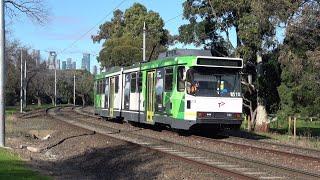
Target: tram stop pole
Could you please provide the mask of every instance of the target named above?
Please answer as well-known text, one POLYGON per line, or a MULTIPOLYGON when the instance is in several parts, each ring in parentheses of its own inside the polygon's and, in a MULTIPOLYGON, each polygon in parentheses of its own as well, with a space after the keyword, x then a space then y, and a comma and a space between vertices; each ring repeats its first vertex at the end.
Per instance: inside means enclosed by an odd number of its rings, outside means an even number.
POLYGON ((1 0, 0 3, 0 23, 1 27, 0 36, 0 79, 0 147, 4 147, 5 145, 5 99, 4 95, 5 87, 5 67, 4 69, 5 63, 5 59, 4 61, 5 55, 4 57, 5 51, 5 29, 4 10, 4 0, 1 0))

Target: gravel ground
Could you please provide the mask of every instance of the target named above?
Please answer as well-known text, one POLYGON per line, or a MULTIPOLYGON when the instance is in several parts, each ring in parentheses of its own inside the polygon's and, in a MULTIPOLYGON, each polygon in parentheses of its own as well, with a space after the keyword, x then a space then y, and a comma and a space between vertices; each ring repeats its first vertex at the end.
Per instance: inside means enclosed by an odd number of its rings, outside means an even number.
MULTIPOLYGON (((136 132, 136 127, 133 127, 128 124, 119 124, 106 121, 99 121, 100 125, 105 125, 124 130, 135 131, 134 133, 139 134, 146 136, 152 137, 156 137, 172 142, 178 142, 190 146, 195 147, 206 150, 215 152, 219 152, 234 156, 247 158, 260 161, 262 162, 271 163, 276 165, 288 167, 315 173, 320 174, 320 164, 318 161, 314 161, 304 160, 300 158, 291 158, 273 153, 262 152, 254 149, 249 148, 245 150, 241 148, 232 145, 228 145, 224 144, 211 142, 207 140, 202 140, 196 139, 186 136, 181 136, 176 133, 171 133, 166 131, 160 132, 148 129, 142 129, 136 132)), ((87 107, 83 110, 90 112, 94 111, 91 107, 87 107)))
POLYGON ((63 122, 55 120, 47 116, 41 116, 23 119, 12 116, 7 119, 7 145, 12 148, 17 153, 34 169, 45 175, 51 176, 55 179, 152 179, 230 179, 229 177, 225 177, 176 159, 173 159, 169 156, 120 141, 115 140, 99 134, 96 134, 90 131, 72 126, 63 122), (31 152, 24 147, 21 150, 21 145, 43 149, 41 152, 31 152), (52 136, 47 140, 41 140, 47 133, 52 136))

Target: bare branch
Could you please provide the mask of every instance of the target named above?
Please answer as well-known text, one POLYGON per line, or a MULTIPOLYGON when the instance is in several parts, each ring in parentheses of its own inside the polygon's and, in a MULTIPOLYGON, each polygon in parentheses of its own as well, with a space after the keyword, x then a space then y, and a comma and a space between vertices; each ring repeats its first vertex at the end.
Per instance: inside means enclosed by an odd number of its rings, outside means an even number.
POLYGON ((21 14, 23 14, 30 18, 33 21, 40 24, 45 24, 48 20, 48 16, 49 12, 44 3, 43 0, 5 0, 6 15, 7 15, 11 18, 19 16, 21 14))

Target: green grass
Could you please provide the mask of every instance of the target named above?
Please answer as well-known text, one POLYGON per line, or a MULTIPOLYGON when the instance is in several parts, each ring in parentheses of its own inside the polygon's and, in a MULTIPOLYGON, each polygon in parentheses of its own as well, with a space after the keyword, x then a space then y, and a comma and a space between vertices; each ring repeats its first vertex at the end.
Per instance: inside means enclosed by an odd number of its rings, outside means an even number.
POLYGON ((43 176, 36 172, 26 167, 25 163, 15 154, 14 154, 9 151, 2 148, 0 148, 0 179, 12 180, 15 179, 50 179, 49 177, 43 176))
MULTIPOLYGON (((294 140, 293 135, 293 121, 291 125, 292 133, 288 133, 288 120, 280 119, 278 117, 278 120, 271 123, 270 124, 270 132, 266 133, 251 132, 254 134, 265 136, 271 139, 277 140, 281 142, 287 143, 295 145, 300 145, 300 146, 313 148, 320 149, 320 120, 318 119, 315 121, 311 121, 308 119, 297 119, 297 135, 296 140, 294 140)), ((241 127, 242 131, 247 129, 247 122, 245 118, 244 120, 241 127)))
MULTIPOLYGON (((297 130, 297 134, 298 136, 311 137, 320 137, 320 121, 314 121, 297 119, 297 125, 296 123, 297 130)), ((288 129, 288 121, 280 121, 278 122, 274 122, 270 124, 270 127, 271 131, 281 134, 289 134, 288 129)), ((293 131, 293 123, 292 121, 291 125, 292 133, 293 131)))

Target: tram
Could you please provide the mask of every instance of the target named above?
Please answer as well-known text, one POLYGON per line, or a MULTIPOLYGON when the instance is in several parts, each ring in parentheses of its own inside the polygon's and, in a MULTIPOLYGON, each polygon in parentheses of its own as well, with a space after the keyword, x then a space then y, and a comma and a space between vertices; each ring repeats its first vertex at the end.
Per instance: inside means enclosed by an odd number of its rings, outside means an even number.
POLYGON ((130 121, 155 125, 156 124, 162 124, 175 129, 188 130, 192 128, 220 127, 227 128, 239 128, 242 122, 242 104, 240 72, 243 67, 243 60, 239 58, 221 57, 216 57, 190 54, 184 55, 170 52, 163 55, 160 59, 148 62, 140 63, 127 67, 114 67, 95 76, 94 101, 95 113, 103 117, 124 119, 130 121))

